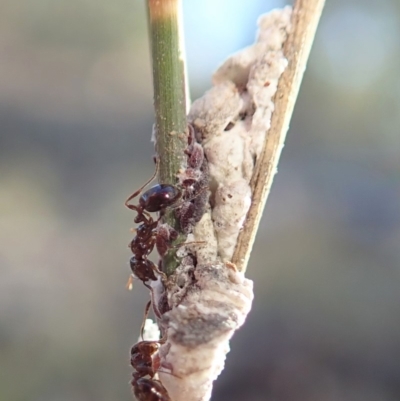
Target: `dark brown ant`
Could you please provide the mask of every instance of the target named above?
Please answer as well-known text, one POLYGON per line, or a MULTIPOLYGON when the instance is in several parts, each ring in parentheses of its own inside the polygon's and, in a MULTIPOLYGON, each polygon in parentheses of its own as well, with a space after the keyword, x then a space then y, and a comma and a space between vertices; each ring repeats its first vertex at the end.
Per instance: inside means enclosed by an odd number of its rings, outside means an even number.
MULTIPOLYGON (((165 342, 165 337, 158 341, 140 341, 132 346, 130 353, 130 363, 134 370, 131 383, 135 397, 140 401, 170 401, 170 398, 166 390, 160 381, 153 379, 159 367, 159 359, 158 352, 160 345, 165 342)), ((151 300, 146 306, 141 331, 141 337, 143 340, 144 327, 151 303, 151 300)))
POLYGON ((131 350, 131 365, 135 370, 131 383, 135 397, 140 401, 171 401, 167 391, 160 381, 154 379, 156 372, 153 359, 159 348, 159 342, 155 341, 141 341, 134 345, 131 350), (149 375, 149 378, 144 377, 149 375))
MULTIPOLYGON (((156 273, 165 278, 164 273, 151 261, 147 258, 156 246, 159 256, 164 256, 171 247, 172 242, 178 238, 178 232, 166 224, 159 224, 161 218, 166 209, 170 207, 176 207, 184 209, 186 204, 193 205, 185 194, 185 201, 178 203, 182 198, 182 191, 174 185, 162 184, 155 185, 143 193, 140 197, 137 205, 129 204, 130 201, 142 193, 143 189, 154 179, 158 171, 158 162, 157 160, 155 173, 144 185, 127 198, 125 204, 128 208, 137 212, 134 222, 141 223, 136 230, 136 235, 132 240, 129 246, 134 256, 130 260, 130 266, 133 274, 143 282, 145 286, 151 289, 145 282, 149 280, 156 281, 157 279, 156 273), (159 212, 159 216, 155 221, 149 213, 159 212)), ((131 278, 128 282, 129 289, 132 283, 131 278)), ((194 194, 194 198, 199 194, 194 194)), ((182 217, 180 220, 185 221, 182 217)))
MULTIPOLYGON (((182 195, 181 191, 176 187, 172 185, 162 184, 155 185, 143 193, 140 197, 137 205, 129 204, 130 201, 142 193, 143 189, 154 179, 158 171, 158 164, 157 162, 155 172, 151 178, 140 188, 127 198, 125 204, 128 208, 137 212, 137 215, 134 220, 135 223, 141 223, 136 230, 136 235, 130 243, 130 248, 134 256, 130 259, 130 266, 133 274, 143 282, 146 287, 150 288, 146 281, 150 280, 154 281, 157 280, 156 273, 162 276, 164 275, 153 262, 148 259, 149 254, 151 253, 155 245, 162 257, 167 252, 170 242, 177 238, 177 232, 171 228, 166 234, 166 230, 158 230, 158 223, 166 208, 174 205, 181 199, 182 195), (160 215, 155 221, 149 213, 158 212, 160 215)), ((131 286, 131 280, 127 284, 131 286)))
MULTIPOLYGON (((130 266, 134 276, 140 279, 151 292, 152 299, 147 305, 145 311, 145 319, 152 303, 154 312, 160 321, 162 314, 159 305, 155 305, 153 288, 147 283, 149 280, 154 281, 158 280, 157 274, 165 278, 161 265, 157 267, 148 257, 152 251, 156 247, 160 255, 164 256, 172 246, 172 242, 178 238, 178 232, 166 224, 159 224, 161 218, 167 208, 176 208, 182 231, 187 232, 199 220, 204 212, 205 204, 208 199, 208 170, 202 147, 196 141, 194 128, 189 125, 188 146, 186 153, 188 157, 188 167, 185 171, 180 181, 181 189, 173 185, 159 184, 152 187, 142 194, 143 189, 154 179, 158 171, 158 160, 156 164, 156 171, 152 177, 126 200, 125 205, 130 209, 136 211, 135 223, 140 224, 136 230, 136 235, 129 245, 133 255, 130 261, 130 266), (128 202, 141 194, 137 205, 133 205, 128 202), (159 216, 156 220, 149 214, 155 212, 159 212, 159 216)), ((157 341, 140 341, 131 348, 131 366, 135 369, 131 383, 135 397, 140 401, 171 401, 167 391, 159 380, 154 379, 160 363, 158 352, 160 345, 164 340, 157 341)), ((143 340, 144 319, 142 326, 141 333, 143 340)))

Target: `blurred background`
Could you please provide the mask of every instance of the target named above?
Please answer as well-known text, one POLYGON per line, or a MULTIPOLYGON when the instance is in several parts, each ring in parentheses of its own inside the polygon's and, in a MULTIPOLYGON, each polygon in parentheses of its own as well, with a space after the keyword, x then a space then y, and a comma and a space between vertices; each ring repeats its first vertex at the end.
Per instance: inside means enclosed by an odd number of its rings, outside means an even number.
MULTIPOLYGON (((136 341, 148 293, 138 281, 131 292, 124 289, 130 270, 128 265, 133 213, 123 207, 124 199, 153 173, 151 134, 153 119, 151 71, 144 0, 25 0, 0 2, 0 401, 131 401, 129 382, 131 373, 128 357, 130 346, 136 341)), ((215 385, 212 401, 392 401, 400 399, 400 4, 399 0, 327 0, 280 163, 248 269, 248 277, 255 281, 255 304, 245 326, 234 337, 224 372, 215 385)), ((283 1, 183 0, 189 76, 192 98, 198 98, 210 85, 210 75, 229 54, 253 42, 258 14, 284 5, 283 1)))

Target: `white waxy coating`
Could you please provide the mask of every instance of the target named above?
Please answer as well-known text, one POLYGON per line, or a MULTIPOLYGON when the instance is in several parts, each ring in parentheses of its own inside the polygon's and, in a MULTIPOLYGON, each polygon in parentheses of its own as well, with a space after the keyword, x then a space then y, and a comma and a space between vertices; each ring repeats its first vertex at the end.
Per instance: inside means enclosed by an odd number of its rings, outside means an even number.
MULTIPOLYGON (((261 152, 269 128, 274 107, 273 99, 280 77, 287 65, 282 49, 290 27, 291 7, 286 7, 281 10, 275 10, 259 18, 259 30, 256 43, 231 56, 216 72, 213 77, 214 86, 201 98, 194 102, 189 114, 189 120, 201 136, 204 152, 207 158, 210 174, 210 188, 213 192, 212 217, 218 244, 218 256, 224 261, 229 261, 232 257, 238 236, 251 203, 250 200, 249 186, 255 163, 261 152), (228 202, 218 193, 230 193, 234 198, 228 202)), ((211 233, 205 237, 210 237, 211 233)))
POLYGON ((160 337, 160 331, 158 327, 158 324, 151 319, 147 318, 145 321, 143 333, 143 340, 140 335, 138 341, 146 340, 144 341, 157 341, 160 337))
POLYGON ((250 206, 251 200, 251 192, 249 184, 242 178, 236 181, 230 182, 224 185, 220 185, 216 191, 215 196, 215 206, 213 210, 212 216, 214 223, 214 228, 217 234, 219 253, 222 260, 229 260, 233 252, 237 241, 237 237, 242 226, 247 212, 250 206))
POLYGON ((218 264, 197 265, 194 271, 194 280, 186 285, 185 296, 181 298, 180 304, 165 314, 168 325, 168 339, 166 344, 162 345, 160 350, 161 366, 159 376, 173 401, 194 401, 207 400, 211 397, 212 383, 223 370, 226 355, 229 350, 229 341, 233 334, 244 322, 247 315, 250 310, 253 297, 253 283, 238 272, 220 263, 218 264))
POLYGON ((259 156, 269 128, 274 105, 273 100, 279 78, 287 65, 282 49, 290 27, 291 8, 287 7, 282 10, 275 10, 259 19, 259 34, 255 44, 230 57, 215 73, 213 79, 214 86, 200 99, 194 102, 189 114, 189 121, 201 137, 210 173, 211 207, 193 229, 193 240, 206 243, 197 249, 197 245, 190 249, 196 256, 196 262, 188 253, 174 274, 169 279, 167 290, 170 310, 163 315, 162 327, 167 327, 167 342, 161 346, 159 353, 161 365, 158 375, 173 401, 207 401, 211 398, 212 383, 222 371, 232 335, 243 323, 251 307, 253 296, 253 283, 248 280, 229 263, 251 202, 250 182, 256 160, 259 156))

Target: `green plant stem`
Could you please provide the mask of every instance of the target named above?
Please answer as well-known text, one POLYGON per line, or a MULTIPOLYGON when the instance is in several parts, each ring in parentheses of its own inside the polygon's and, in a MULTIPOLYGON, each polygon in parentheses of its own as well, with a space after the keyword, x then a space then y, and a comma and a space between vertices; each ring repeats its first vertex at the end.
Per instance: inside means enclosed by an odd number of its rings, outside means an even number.
MULTIPOLYGON (((186 167, 186 156, 184 152, 187 146, 187 140, 185 66, 182 45, 183 41, 180 37, 181 26, 180 15, 181 0, 148 0, 148 9, 150 32, 153 73, 156 139, 156 149, 159 159, 159 182, 167 184, 176 184, 179 170, 186 167)), ((180 263, 176 255, 176 250, 172 249, 163 259, 164 272, 168 275, 172 274, 180 263)), ((165 214, 164 221, 174 228, 179 231, 179 223, 175 217, 174 211, 170 210, 165 214)), ((181 234, 177 241, 183 242, 181 234)))

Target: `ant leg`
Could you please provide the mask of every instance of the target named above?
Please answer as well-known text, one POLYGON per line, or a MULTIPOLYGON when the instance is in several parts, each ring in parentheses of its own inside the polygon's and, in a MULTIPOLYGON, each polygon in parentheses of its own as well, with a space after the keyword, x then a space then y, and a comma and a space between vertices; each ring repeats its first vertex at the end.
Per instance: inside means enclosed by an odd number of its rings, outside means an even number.
POLYGON ((156 266, 154 267, 154 271, 160 275, 163 281, 166 281, 167 279, 167 275, 156 266))
POLYGON ((161 312, 159 310, 157 304, 156 306, 154 291, 153 293, 153 289, 151 289, 151 296, 153 307, 153 312, 157 319, 160 320, 161 320, 162 316, 161 312))
POLYGON ((157 370, 157 373, 162 373, 170 375, 177 378, 182 379, 182 377, 177 375, 173 373, 173 367, 171 363, 164 361, 161 365, 161 362, 158 362, 159 367, 160 366, 157 370), (164 367, 170 371, 165 371, 160 368, 164 367))
POLYGON ((151 304, 153 304, 153 312, 157 319, 159 320, 162 318, 162 314, 161 313, 156 305, 155 299, 154 290, 151 286, 144 282, 143 283, 150 291, 151 300, 150 300, 146 306, 146 310, 143 322, 142 323, 142 329, 141 333, 142 337, 143 340, 143 336, 144 324, 148 314, 151 304))
POLYGON ((209 191, 209 187, 207 186, 204 187, 199 189, 199 191, 194 195, 190 198, 185 201, 189 202, 193 200, 203 193, 207 191, 208 189, 209 191))
POLYGON ((138 205, 134 205, 125 203, 125 206, 131 210, 135 211, 137 214, 133 221, 137 224, 138 224, 142 222, 145 224, 152 224, 153 220, 149 213, 144 210, 143 210, 142 206, 138 205))
POLYGON ((169 206, 166 208, 175 209, 181 207, 184 203, 189 202, 190 202, 209 189, 208 185, 207 187, 200 188, 199 192, 198 192, 190 198, 186 199, 184 199, 180 202, 174 205, 169 206))
POLYGON ((125 206, 129 207, 128 202, 140 194, 145 187, 154 180, 158 172, 159 166, 159 159, 157 158, 155 171, 152 177, 143 185, 136 191, 131 195, 128 198, 125 202, 125 206))
POLYGON ((185 242, 178 244, 175 245, 170 247, 171 248, 177 248, 188 245, 197 244, 205 244, 208 242, 204 241, 193 241, 189 242, 185 242))
POLYGON ((134 220, 135 223, 138 224, 142 222, 145 224, 149 225, 153 223, 153 220, 149 213, 144 210, 140 207, 132 205, 127 205, 128 208, 137 212, 137 215, 134 220))
MULTIPOLYGON (((153 264, 152 268, 154 272, 155 272, 161 276, 161 279, 164 283, 167 279, 167 275, 162 271, 154 264, 153 264)), ((153 292, 153 288, 144 281, 142 280, 144 285, 151 291, 151 293, 153 292)), ((154 278, 153 281, 155 281, 154 278)))
POLYGON ((147 319, 150 308, 152 301, 150 300, 147 304, 145 308, 145 311, 140 331, 142 340, 144 341, 144 331, 146 320, 147 319))

